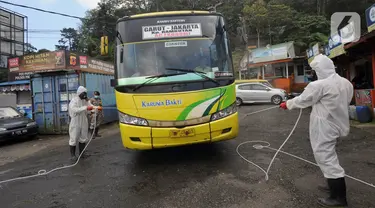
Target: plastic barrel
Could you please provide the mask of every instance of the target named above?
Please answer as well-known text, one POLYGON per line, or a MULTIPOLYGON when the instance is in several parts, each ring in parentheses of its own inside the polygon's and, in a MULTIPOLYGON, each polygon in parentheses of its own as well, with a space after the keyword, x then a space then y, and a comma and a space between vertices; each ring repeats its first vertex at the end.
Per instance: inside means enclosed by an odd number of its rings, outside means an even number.
POLYGON ((357 114, 356 111, 356 106, 352 105, 350 106, 349 107, 349 118, 352 120, 358 120, 357 114))
POLYGON ((373 112, 371 112, 370 108, 366 106, 356 106, 356 110, 358 121, 361 123, 368 123, 372 121, 373 116, 373 112))

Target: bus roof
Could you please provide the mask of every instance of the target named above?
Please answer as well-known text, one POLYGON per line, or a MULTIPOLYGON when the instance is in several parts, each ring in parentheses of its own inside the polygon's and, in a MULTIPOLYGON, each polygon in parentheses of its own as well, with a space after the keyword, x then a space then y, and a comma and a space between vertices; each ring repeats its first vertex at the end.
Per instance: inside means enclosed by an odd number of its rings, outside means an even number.
POLYGON ((133 15, 128 18, 134 18, 149 17, 160 16, 169 15, 173 15, 190 14, 210 14, 210 12, 208 11, 202 11, 188 10, 185 10, 181 11, 174 11, 156 12, 146 13, 134 15, 133 15))
POLYGON ((221 15, 220 13, 208 11, 192 10, 183 10, 181 11, 174 11, 156 12, 146 13, 128 16, 125 16, 119 19, 118 19, 117 23, 123 21, 133 19, 146 18, 150 17, 165 16, 172 16, 177 15, 175 16, 182 15, 195 15, 193 14, 202 15, 208 14, 215 15, 221 15))

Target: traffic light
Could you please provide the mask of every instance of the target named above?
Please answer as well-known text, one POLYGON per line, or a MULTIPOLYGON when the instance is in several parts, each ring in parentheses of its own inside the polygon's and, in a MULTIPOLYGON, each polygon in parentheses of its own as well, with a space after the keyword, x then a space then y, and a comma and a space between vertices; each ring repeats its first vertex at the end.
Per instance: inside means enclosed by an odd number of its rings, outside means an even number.
POLYGON ((108 55, 108 36, 102 36, 101 39, 101 55, 108 55))

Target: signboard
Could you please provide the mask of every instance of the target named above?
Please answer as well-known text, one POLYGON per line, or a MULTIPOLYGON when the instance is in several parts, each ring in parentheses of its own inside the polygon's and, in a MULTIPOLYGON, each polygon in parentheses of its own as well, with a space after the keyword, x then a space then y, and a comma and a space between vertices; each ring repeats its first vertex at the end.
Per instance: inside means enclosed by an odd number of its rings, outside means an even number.
POLYGON ((62 69, 66 67, 65 61, 64 57, 65 53, 64 51, 55 51, 53 52, 48 52, 36 54, 27 55, 20 57, 9 59, 9 63, 12 63, 12 67, 10 64, 9 67, 9 72, 33 72, 52 71, 58 69, 62 69))
POLYGON ((111 63, 106 62, 99 60, 97 60, 87 56, 79 56, 79 66, 80 70, 92 73, 109 74, 114 74, 114 65, 111 63))
POLYGON ((329 58, 333 58, 339 56, 343 54, 345 54, 344 45, 345 44, 342 44, 340 35, 337 32, 336 34, 330 37, 329 37, 328 41, 329 53, 329 58))
POLYGON ((289 58, 293 58, 294 56, 294 51, 293 42, 289 42, 291 43, 285 43, 262 48, 258 48, 253 50, 252 53, 254 63, 258 63, 270 61, 279 60, 289 58))
POLYGON ((314 57, 318 55, 319 53, 320 55, 320 50, 319 43, 316 43, 313 47, 308 49, 307 51, 308 63, 311 63, 313 61, 314 57))
POLYGON ((163 25, 143 26, 142 29, 142 38, 143 40, 156 39, 166 38, 185 37, 201 37, 202 35, 202 31, 201 24, 199 23, 189 23, 187 24, 173 24, 163 25))
POLYGON ((8 69, 8 57, 22 56, 24 53, 24 37, 27 32, 25 29, 25 20, 26 16, 25 16, 4 8, 0 8, 0 67, 2 69, 8 69))
POLYGON ((11 72, 13 73, 8 73, 8 80, 10 81, 23 80, 27 80, 31 78, 29 77, 35 73, 33 72, 11 72))
POLYGON ((45 72, 58 71, 64 69, 76 70, 79 71, 79 70, 91 73, 95 73, 113 75, 114 73, 114 64, 94 59, 90 57, 71 52, 66 54, 65 51, 55 51, 53 52, 49 52, 29 55, 13 58, 8 59, 8 66, 9 70, 8 77, 9 81, 21 80, 30 79, 30 76, 35 73, 41 73, 45 72))
POLYGON ((372 6, 367 9, 366 10, 365 12, 367 25, 368 31, 369 32, 373 31, 374 29, 375 31, 375 4, 372 5, 372 6))

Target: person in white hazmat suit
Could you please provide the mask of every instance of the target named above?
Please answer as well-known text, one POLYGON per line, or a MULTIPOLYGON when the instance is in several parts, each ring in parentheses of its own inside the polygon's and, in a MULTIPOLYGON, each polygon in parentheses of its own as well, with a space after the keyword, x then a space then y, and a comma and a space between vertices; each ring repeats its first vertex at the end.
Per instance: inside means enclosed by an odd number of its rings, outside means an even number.
POLYGON ((69 106, 69 115, 71 119, 69 126, 69 134, 70 138, 69 143, 72 162, 77 160, 76 154, 76 150, 77 140, 79 143, 79 154, 81 154, 85 147, 86 143, 88 140, 88 112, 92 110, 93 106, 89 104, 87 96, 87 90, 84 86, 79 86, 77 92, 76 96, 70 101, 69 106))
MULTIPOLYGON (((312 111, 310 117, 310 124, 309 128, 310 140, 315 159, 327 181, 330 194, 329 198, 322 198, 318 199, 318 203, 323 206, 328 207, 347 206, 346 191, 345 174, 344 169, 340 166, 337 154, 335 149, 338 138, 349 134, 350 127, 349 120, 349 105, 352 99, 353 93, 353 86, 348 80, 339 76, 335 71, 333 61, 324 55, 321 54, 316 56, 310 64, 311 68, 316 72, 318 79, 308 84, 303 93, 299 96, 280 104, 280 108, 287 109, 306 108, 312 106, 312 111)), ((325 188, 320 185, 320 189, 325 188)))

